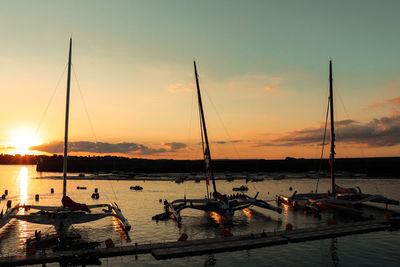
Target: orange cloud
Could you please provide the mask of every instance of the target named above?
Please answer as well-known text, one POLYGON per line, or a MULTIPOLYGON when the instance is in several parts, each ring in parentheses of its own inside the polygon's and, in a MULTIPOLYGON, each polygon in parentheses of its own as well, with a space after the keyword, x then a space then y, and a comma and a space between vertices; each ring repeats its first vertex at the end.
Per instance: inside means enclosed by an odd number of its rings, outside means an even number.
POLYGON ((371 109, 380 108, 385 106, 392 105, 400 107, 400 96, 397 96, 391 99, 388 99, 383 102, 376 102, 367 107, 367 109, 371 109))
POLYGON ((393 99, 389 99, 385 101, 388 103, 390 103, 395 105, 400 106, 400 96, 396 96, 398 97, 394 97, 393 99))
POLYGON ((271 91, 276 89, 276 87, 274 86, 265 86, 263 89, 267 91, 271 91))

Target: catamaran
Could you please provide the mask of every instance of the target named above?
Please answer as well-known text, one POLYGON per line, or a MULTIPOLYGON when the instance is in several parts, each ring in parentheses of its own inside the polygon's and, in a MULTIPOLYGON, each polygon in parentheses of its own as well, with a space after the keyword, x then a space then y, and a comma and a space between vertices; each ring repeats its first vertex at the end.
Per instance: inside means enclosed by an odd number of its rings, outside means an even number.
POLYGON ((190 199, 184 198, 175 200, 170 203, 165 199, 164 204, 165 212, 157 215, 152 218, 156 220, 165 219, 171 217, 180 223, 182 219, 180 214, 182 210, 187 208, 206 211, 207 212, 215 212, 227 218, 231 218, 236 210, 241 210, 254 205, 266 209, 272 210, 281 213, 281 209, 270 204, 265 201, 257 199, 258 193, 253 197, 251 197, 245 194, 238 194, 229 196, 222 194, 217 190, 212 163, 211 155, 203 107, 198 76, 196 63, 194 60, 194 69, 197 92, 197 96, 200 120, 201 132, 202 147, 205 166, 206 185, 207 195, 204 199, 190 199), (210 179, 211 180, 213 192, 209 192, 210 179))
POLYGON ((67 170, 68 148, 68 131, 69 113, 70 91, 72 43, 72 38, 70 38, 69 48, 68 67, 67 85, 66 106, 65 126, 64 147, 63 170, 63 196, 61 200, 62 206, 48 206, 26 205, 18 205, 14 208, 9 207, 4 215, 0 216, 0 225, 1 227, 8 223, 13 218, 20 220, 38 224, 50 225, 54 226, 58 234, 65 234, 71 225, 85 223, 101 219, 109 216, 113 216, 119 221, 122 228, 127 232, 132 228, 128 221, 123 215, 117 204, 118 203, 88 205, 75 202, 67 195, 67 170), (33 210, 37 210, 37 212, 32 212, 29 214, 16 215, 17 209, 33 210), (92 212, 92 210, 101 209, 101 212, 92 212))
POLYGON ((381 195, 375 194, 364 194, 359 187, 355 188, 347 188, 341 187, 336 184, 335 173, 336 168, 335 161, 335 147, 334 114, 333 95, 332 60, 329 63, 329 97, 328 106, 330 117, 330 157, 329 161, 331 169, 331 190, 326 193, 313 193, 297 194, 297 190, 291 197, 280 195, 275 196, 278 204, 285 203, 293 207, 298 206, 310 211, 318 213, 322 210, 338 210, 353 213, 360 213, 359 209, 356 209, 363 203, 368 201, 395 205, 399 205, 399 201, 387 198, 381 195))

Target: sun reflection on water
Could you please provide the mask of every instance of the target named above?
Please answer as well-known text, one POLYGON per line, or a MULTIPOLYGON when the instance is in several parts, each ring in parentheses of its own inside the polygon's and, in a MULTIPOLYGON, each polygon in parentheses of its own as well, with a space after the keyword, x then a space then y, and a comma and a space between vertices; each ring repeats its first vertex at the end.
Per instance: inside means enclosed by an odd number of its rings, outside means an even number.
POLYGON ((289 212, 292 208, 287 204, 283 203, 281 203, 282 211, 283 218, 283 222, 284 224, 288 223, 289 217, 289 212))
POLYGON ((28 171, 27 167, 22 167, 21 166, 19 175, 20 193, 20 204, 22 205, 27 204, 28 194, 28 171))

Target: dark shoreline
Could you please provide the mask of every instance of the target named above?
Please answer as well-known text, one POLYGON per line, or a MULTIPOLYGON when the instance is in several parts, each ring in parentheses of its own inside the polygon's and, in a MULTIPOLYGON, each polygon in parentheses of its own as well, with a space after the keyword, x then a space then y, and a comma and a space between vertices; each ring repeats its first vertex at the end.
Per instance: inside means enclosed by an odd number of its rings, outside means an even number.
MULTIPOLYGON (((112 172, 139 173, 200 173, 204 172, 204 164, 203 160, 181 160, 163 159, 157 160, 130 158, 109 156, 97 157, 87 156, 83 157, 71 156, 68 159, 68 171, 78 173, 108 173, 112 172)), ((316 172, 321 167, 321 171, 328 173, 330 172, 330 168, 328 160, 293 158, 289 157, 283 160, 248 159, 242 160, 230 160, 222 159, 213 161, 213 167, 215 172, 220 173, 228 172, 237 173, 303 173, 316 172)), ((364 174, 368 177, 400 177, 400 157, 384 157, 382 158, 342 158, 336 159, 336 167, 339 172, 348 172, 356 174, 364 174)), ((56 155, 50 156, 38 155, 8 155, 0 154, 0 164, 9 164, 36 165, 39 172, 61 172, 63 157, 56 155)))

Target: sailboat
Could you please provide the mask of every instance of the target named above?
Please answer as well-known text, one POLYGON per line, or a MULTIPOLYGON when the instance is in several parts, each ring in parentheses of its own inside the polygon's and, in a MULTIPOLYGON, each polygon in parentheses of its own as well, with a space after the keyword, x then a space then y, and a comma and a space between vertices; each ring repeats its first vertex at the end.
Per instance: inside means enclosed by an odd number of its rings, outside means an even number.
POLYGON ((101 219, 109 216, 113 216, 119 221, 122 228, 127 232, 132 228, 128 221, 124 216, 116 203, 89 205, 78 203, 72 200, 67 194, 67 179, 68 139, 69 105, 70 95, 71 64, 72 46, 72 38, 70 38, 69 48, 68 67, 67 85, 66 106, 65 126, 64 147, 63 170, 63 196, 61 201, 62 205, 60 206, 49 206, 27 205, 19 205, 19 209, 32 210, 37 210, 37 212, 31 212, 30 214, 26 214, 5 216, 0 220, 0 225, 2 225, 2 221, 6 223, 12 218, 32 223, 48 225, 53 225, 58 233, 62 234, 66 233, 68 229, 71 225, 85 223, 101 219), (95 212, 95 210, 102 208, 100 212, 95 212))
POLYGON ((330 113, 330 157, 329 162, 331 169, 331 190, 326 193, 313 193, 297 194, 297 190, 291 197, 281 195, 277 195, 276 199, 278 203, 286 203, 293 207, 298 206, 310 211, 318 213, 322 210, 336 210, 353 213, 361 213, 359 209, 356 209, 363 203, 368 201, 395 205, 399 205, 399 201, 390 199, 378 194, 364 194, 359 187, 355 188, 345 188, 337 185, 335 173, 336 169, 335 158, 335 143, 334 116, 333 93, 332 62, 330 59, 329 66, 329 103, 328 105, 330 113))
POLYGON ((165 212, 154 216, 153 219, 157 220, 171 217, 181 223, 181 217, 180 212, 184 209, 188 208, 192 209, 201 210, 208 212, 215 212, 227 218, 231 218, 236 210, 241 210, 254 205, 263 208, 275 211, 281 214, 281 209, 270 204, 262 200, 257 200, 258 193, 253 197, 244 194, 228 196, 220 193, 217 189, 214 174, 210 149, 204 113, 197 70, 196 63, 194 60, 194 71, 195 75, 200 122, 202 145, 203 154, 205 165, 206 184, 207 196, 203 199, 187 199, 186 196, 182 199, 173 200, 170 204, 166 199, 164 202, 164 206, 165 212), (211 180, 213 192, 209 192, 210 179, 211 180))

